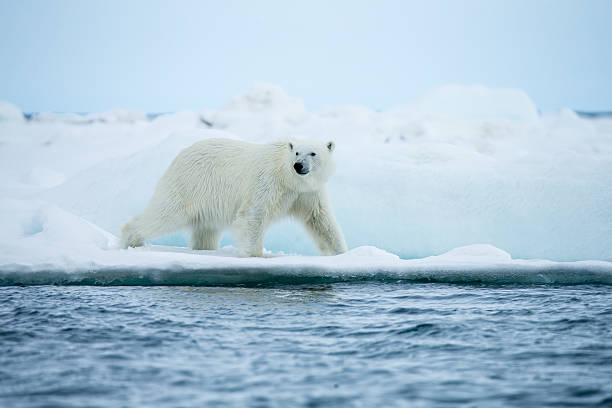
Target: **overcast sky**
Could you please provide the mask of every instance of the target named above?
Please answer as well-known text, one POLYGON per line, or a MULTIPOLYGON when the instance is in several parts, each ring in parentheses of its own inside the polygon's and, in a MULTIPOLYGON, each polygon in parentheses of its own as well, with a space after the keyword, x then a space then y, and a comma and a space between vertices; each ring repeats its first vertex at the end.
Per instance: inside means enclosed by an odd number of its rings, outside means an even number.
POLYGON ((612 1, 493 1, 328 1, 134 1, 42 1, 0 0, 0 100, 7 100, 28 111, 85 112, 120 108, 157 112, 219 107, 235 94, 247 91, 253 82, 275 83, 313 108, 342 104, 359 104, 380 110, 415 100, 427 90, 443 84, 483 84, 488 86, 524 89, 541 109, 552 110, 564 107, 586 110, 612 110, 612 1))

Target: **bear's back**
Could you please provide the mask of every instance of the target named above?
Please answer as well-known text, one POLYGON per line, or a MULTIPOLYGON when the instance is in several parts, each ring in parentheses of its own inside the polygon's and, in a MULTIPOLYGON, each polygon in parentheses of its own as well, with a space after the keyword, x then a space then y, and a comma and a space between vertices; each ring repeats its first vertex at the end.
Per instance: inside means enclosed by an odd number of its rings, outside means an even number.
POLYGON ((276 151, 275 146, 270 144, 257 144, 227 139, 208 139, 197 142, 181 151, 172 163, 160 182, 163 189, 181 201, 181 206, 191 216, 203 217, 207 219, 216 219, 223 223, 232 221, 243 202, 248 199, 254 190, 261 187, 261 175, 271 171, 268 167, 274 160, 271 156, 276 151))

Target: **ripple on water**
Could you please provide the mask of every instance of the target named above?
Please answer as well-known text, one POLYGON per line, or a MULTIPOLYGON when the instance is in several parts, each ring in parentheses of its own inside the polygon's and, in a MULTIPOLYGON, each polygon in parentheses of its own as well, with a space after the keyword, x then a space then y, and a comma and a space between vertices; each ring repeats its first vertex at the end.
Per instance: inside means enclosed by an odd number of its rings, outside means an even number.
POLYGON ((0 287, 0 406, 87 406, 98 407, 121 406, 191 407, 208 406, 423 406, 442 405, 495 406, 610 405, 612 401, 612 358, 610 306, 612 287, 592 286, 511 286, 388 283, 347 283, 262 288, 150 287, 0 287))

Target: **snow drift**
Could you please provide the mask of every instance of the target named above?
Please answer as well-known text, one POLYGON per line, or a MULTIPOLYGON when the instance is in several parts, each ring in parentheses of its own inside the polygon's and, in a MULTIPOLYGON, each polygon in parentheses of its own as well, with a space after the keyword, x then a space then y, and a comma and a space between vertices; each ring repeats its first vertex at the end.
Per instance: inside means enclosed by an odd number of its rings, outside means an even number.
POLYGON ((23 115, 20 109, 8 102, 4 102, 0 101, 0 122, 7 121, 23 121, 24 119, 23 115))

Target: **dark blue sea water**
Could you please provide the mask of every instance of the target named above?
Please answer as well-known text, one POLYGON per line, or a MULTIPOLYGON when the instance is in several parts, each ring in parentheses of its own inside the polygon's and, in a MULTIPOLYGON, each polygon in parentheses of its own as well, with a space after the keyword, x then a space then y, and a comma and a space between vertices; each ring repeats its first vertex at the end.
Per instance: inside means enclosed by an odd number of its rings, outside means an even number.
POLYGON ((612 286, 512 286, 458 285, 423 283, 354 282, 300 286, 244 287, 120 287, 60 286, 0 287, 0 406, 5 407, 243 407, 304 407, 485 406, 612 406, 612 286))

